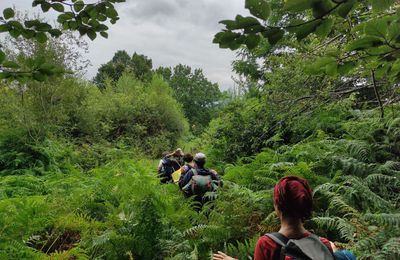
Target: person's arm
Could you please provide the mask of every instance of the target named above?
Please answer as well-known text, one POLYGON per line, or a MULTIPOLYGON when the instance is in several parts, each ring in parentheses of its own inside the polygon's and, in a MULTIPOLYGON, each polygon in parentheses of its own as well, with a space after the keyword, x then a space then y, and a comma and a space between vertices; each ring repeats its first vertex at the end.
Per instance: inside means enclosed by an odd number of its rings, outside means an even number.
POLYGON ((181 170, 181 174, 179 179, 178 184, 180 188, 181 189, 182 189, 184 185, 183 186, 183 181, 185 176, 189 169, 188 166, 187 167, 186 165, 182 167, 181 170))
POLYGON ((163 160, 161 159, 158 165, 157 172, 160 173, 161 171, 162 166, 163 168, 163 160))
POLYGON ((211 172, 211 176, 212 180, 218 181, 218 186, 222 187, 223 186, 223 182, 219 175, 218 175, 216 171, 211 169, 210 172, 211 172))
POLYGON ((219 253, 213 254, 213 258, 211 259, 216 260, 238 260, 236 259, 231 257, 220 251, 217 252, 219 253))
POLYGON ((189 183, 193 175, 193 170, 192 172, 191 170, 187 172, 184 176, 180 185, 181 188, 182 186, 182 188, 187 184, 189 183))

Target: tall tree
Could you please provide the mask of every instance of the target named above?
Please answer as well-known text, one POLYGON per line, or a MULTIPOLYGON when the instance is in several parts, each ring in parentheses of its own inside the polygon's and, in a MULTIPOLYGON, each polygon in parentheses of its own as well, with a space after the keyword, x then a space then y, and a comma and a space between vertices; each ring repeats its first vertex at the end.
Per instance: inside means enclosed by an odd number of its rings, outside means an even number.
POLYGON ((174 90, 176 100, 182 104, 185 115, 188 119, 191 126, 191 130, 196 134, 201 132, 208 124, 212 118, 212 116, 215 111, 221 96, 221 93, 219 89, 218 84, 210 82, 204 75, 201 69, 192 70, 192 68, 186 65, 179 64, 172 69, 170 68, 158 68, 155 72, 162 75, 169 83, 174 90))
POLYGON ((114 55, 112 59, 108 62, 100 67, 94 79, 95 83, 102 87, 106 79, 108 78, 115 82, 122 76, 123 72, 128 71, 132 73, 138 79, 142 81, 149 81, 152 76, 152 60, 145 56, 140 54, 134 53, 131 58, 128 53, 124 50, 118 50, 114 55))

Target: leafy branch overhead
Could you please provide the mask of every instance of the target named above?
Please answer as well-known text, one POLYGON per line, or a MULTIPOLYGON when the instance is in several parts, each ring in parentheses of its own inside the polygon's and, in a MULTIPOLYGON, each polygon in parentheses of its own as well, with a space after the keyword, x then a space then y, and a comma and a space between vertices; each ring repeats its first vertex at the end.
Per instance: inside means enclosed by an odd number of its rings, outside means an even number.
POLYGON ((255 49, 260 43, 262 39, 266 39, 271 47, 284 48, 289 40, 294 38, 301 43, 306 42, 312 42, 318 39, 324 48, 335 44, 335 50, 323 53, 319 50, 319 56, 311 65, 307 65, 307 70, 313 74, 324 73, 332 76, 339 75, 345 75, 352 71, 365 71, 365 75, 369 75, 371 70, 375 72, 377 80, 387 77, 393 82, 397 82, 400 77, 400 6, 396 0, 288 0, 284 1, 276 0, 246 0, 245 6, 250 12, 252 16, 244 17, 238 14, 234 20, 224 20, 219 23, 225 25, 225 29, 215 35, 214 42, 222 48, 227 48, 234 50, 244 46, 251 50, 255 49))
MULTIPOLYGON (((57 20, 60 26, 55 27, 48 23, 37 19, 27 20, 21 21, 17 19, 15 10, 11 8, 7 8, 3 10, 2 18, 0 16, 0 33, 7 33, 15 38, 22 37, 29 40, 34 40, 42 44, 46 43, 49 37, 57 37, 61 36, 64 30, 69 30, 78 31, 81 36, 87 35, 93 41, 99 33, 103 38, 108 38, 108 29, 107 23, 115 24, 119 18, 118 13, 115 9, 114 4, 124 2, 126 0, 103 0, 93 3, 86 3, 81 0, 34 0, 31 7, 40 7, 44 13, 52 10, 59 13, 57 20)), ((41 61, 32 62, 28 68, 22 68, 22 65, 8 59, 7 56, 0 46, 0 79, 6 79, 22 81, 22 82, 32 78, 39 81, 43 81, 49 76, 66 73, 61 69, 49 64, 42 64, 41 61)))

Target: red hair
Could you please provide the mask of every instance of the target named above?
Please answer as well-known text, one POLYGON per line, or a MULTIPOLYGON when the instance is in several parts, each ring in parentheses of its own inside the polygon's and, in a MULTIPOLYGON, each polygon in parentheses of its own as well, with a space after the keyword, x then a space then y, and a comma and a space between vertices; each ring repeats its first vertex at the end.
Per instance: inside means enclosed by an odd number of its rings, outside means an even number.
POLYGON ((286 176, 281 179, 276 185, 274 189, 274 202, 278 210, 282 212, 283 216, 305 219, 309 218, 312 214, 313 204, 313 198, 312 191, 308 183, 305 179, 295 176, 286 176))

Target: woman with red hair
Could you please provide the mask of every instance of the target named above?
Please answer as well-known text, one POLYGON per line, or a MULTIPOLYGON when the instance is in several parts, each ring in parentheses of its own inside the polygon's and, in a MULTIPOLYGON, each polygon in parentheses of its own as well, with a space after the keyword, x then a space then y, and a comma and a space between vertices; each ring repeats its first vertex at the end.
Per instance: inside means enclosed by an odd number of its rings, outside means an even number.
MULTIPOLYGON (((289 256, 281 257, 281 249, 285 242, 309 237, 319 239, 317 243, 321 244, 321 256, 325 251, 325 255, 329 255, 327 259, 334 259, 333 252, 335 249, 333 243, 322 237, 317 237, 309 231, 305 229, 303 224, 305 220, 311 217, 313 208, 313 196, 311 188, 306 180, 295 176, 285 176, 276 185, 274 189, 274 206, 276 213, 280 220, 281 224, 279 233, 273 233, 265 235, 259 238, 254 253, 254 260, 265 260, 294 259, 289 256), (283 243, 279 243, 282 239, 286 241, 283 243)), ((218 253, 213 255, 213 260, 232 260, 234 259, 219 251, 218 253)))

